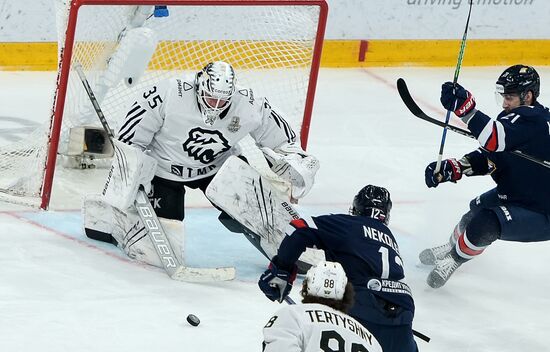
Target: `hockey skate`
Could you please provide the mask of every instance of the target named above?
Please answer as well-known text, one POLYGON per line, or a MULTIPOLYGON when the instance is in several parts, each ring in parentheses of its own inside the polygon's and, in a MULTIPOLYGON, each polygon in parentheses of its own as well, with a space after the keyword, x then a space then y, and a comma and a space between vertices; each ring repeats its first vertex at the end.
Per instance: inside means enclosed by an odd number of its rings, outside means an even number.
POLYGON ((460 229, 460 225, 456 225, 454 230, 450 237, 448 242, 442 245, 426 249, 422 251, 419 255, 419 259, 422 264, 427 265, 436 265, 437 261, 441 260, 450 252, 452 248, 456 245, 457 239, 463 231, 460 229))
POLYGON ((455 245, 448 242, 444 244, 439 246, 426 249, 423 250, 419 255, 420 262, 425 265, 436 265, 436 263, 444 258, 450 251, 455 245))
POLYGON ((427 278, 427 283, 430 287, 434 288, 438 288, 443 286, 448 280, 453 273, 462 265, 463 261, 456 257, 456 255, 452 252, 448 252, 442 259, 437 261, 436 266, 429 274, 427 278))

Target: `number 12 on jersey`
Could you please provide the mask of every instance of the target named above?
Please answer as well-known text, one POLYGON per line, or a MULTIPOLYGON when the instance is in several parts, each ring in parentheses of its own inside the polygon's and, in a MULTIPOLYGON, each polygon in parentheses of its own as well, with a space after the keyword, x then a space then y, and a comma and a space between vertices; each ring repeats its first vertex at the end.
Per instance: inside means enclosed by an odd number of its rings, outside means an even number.
MULTIPOLYGON (((381 255, 382 267, 382 271, 380 274, 380 278, 384 279, 388 279, 389 278, 390 270, 390 258, 389 260, 390 255, 389 250, 387 247, 381 246, 378 251, 381 255)), ((394 262, 402 268, 403 268, 403 264, 402 260, 398 254, 395 254, 394 261, 394 262)))

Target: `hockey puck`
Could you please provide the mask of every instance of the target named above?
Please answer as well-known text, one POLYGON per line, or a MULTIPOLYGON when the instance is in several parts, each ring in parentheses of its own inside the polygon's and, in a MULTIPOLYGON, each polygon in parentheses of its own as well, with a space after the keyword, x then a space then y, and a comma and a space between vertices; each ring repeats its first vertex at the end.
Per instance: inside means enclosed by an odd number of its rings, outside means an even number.
POLYGON ((198 326, 200 323, 200 321, 198 317, 192 314, 189 314, 186 319, 189 324, 193 326, 198 326))

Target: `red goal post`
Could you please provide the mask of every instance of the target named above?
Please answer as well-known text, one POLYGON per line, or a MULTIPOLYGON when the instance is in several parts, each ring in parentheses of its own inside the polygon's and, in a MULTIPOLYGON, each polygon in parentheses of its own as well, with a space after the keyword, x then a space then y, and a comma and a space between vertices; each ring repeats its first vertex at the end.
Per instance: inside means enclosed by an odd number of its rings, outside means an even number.
POLYGON ((293 126, 299 130, 303 149, 307 144, 328 10, 327 2, 316 0, 203 0, 199 1, 171 0, 156 1, 148 0, 73 0, 70 7, 64 44, 60 54, 60 67, 58 73, 44 172, 39 194, 41 208, 48 209, 51 197, 57 154, 63 155, 69 129, 82 124, 98 125, 97 117, 93 115, 73 68, 76 63, 81 64, 112 127, 116 129, 128 102, 124 98, 133 91, 147 84, 176 74, 194 72, 211 60, 225 60, 235 67, 239 84, 251 87, 283 111, 293 126), (113 62, 128 60, 116 52, 122 47, 121 40, 129 28, 141 27, 152 29, 158 41, 153 54, 138 83, 130 87, 122 82, 111 82, 109 77, 118 75, 123 68, 113 68, 113 62), (140 9, 157 5, 168 6, 169 17, 149 17, 140 23, 132 12, 135 7, 140 9))

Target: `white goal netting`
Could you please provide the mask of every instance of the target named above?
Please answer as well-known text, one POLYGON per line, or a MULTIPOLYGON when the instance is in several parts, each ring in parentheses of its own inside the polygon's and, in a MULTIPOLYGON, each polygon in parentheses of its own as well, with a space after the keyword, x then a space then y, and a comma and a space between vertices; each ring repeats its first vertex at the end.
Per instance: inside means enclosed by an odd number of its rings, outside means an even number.
MULTIPOLYGON (((71 64, 66 86, 61 74, 56 93, 56 103, 65 94, 63 115, 57 105, 54 125, 61 122, 58 154, 67 158, 69 130, 77 126, 101 126, 74 68, 77 63, 81 65, 98 99, 112 129, 116 131, 127 110, 130 96, 145 86, 162 79, 183 74, 192 74, 211 61, 223 60, 232 64, 236 70, 239 85, 253 88, 256 95, 265 97, 282 112, 297 131, 308 128, 310 110, 306 106, 312 102, 315 82, 327 8, 320 5, 321 1, 280 1, 276 6, 264 1, 251 2, 217 1, 218 5, 192 6, 183 1, 171 1, 167 7, 168 15, 164 17, 161 9, 155 10, 154 1, 149 5, 107 5, 89 5, 84 0, 75 2, 74 6, 83 5, 71 14, 76 18, 73 41, 71 20, 67 30, 67 43, 62 56, 63 64, 71 64), (70 47, 73 54, 69 60, 70 47)), ((22 202, 47 206, 50 194, 48 180, 54 165, 49 165, 46 173, 46 160, 50 145, 50 120, 45 118, 44 126, 25 139, 13 144, 0 147, 0 197, 16 198, 22 202)))

